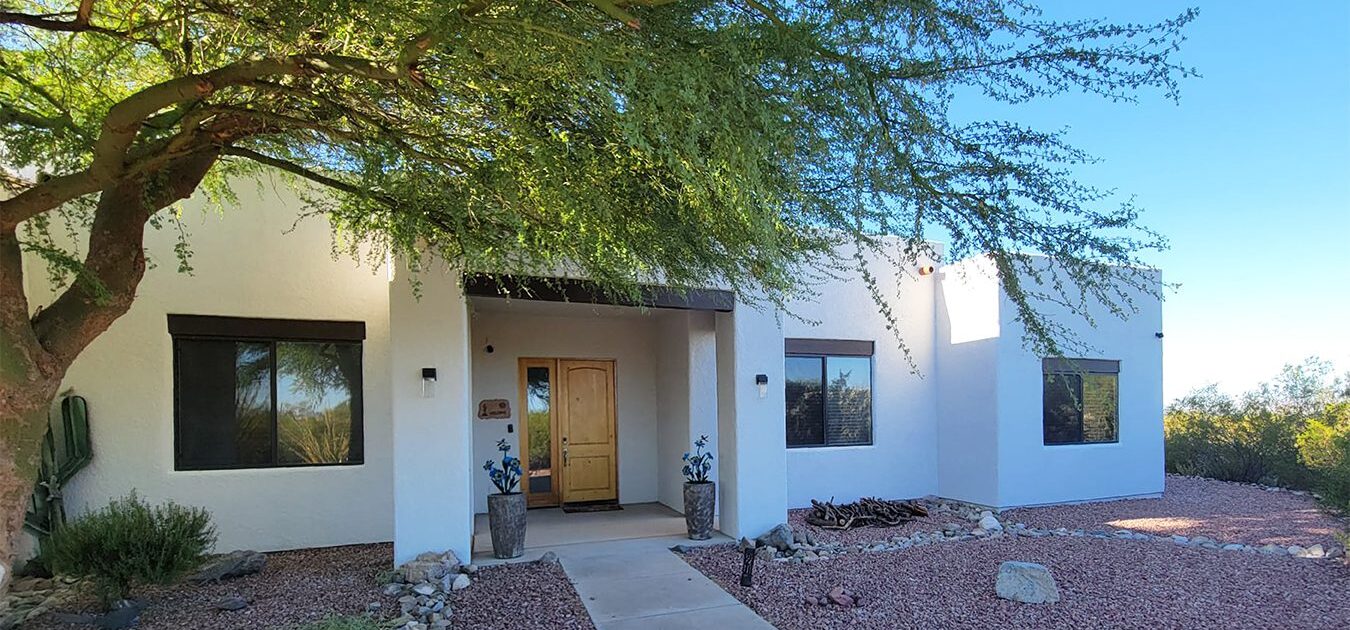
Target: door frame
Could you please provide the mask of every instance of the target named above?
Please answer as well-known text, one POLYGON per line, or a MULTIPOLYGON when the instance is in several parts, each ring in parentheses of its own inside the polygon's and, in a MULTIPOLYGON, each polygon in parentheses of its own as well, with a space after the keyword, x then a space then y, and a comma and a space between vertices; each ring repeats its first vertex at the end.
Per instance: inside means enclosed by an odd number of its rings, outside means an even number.
POLYGON ((565 405, 566 385, 561 378, 560 364, 567 361, 590 362, 604 362, 610 365, 610 382, 609 419, 614 448, 612 471, 616 502, 619 496, 620 482, 618 472, 619 447, 617 421, 617 360, 610 357, 519 357, 518 362, 518 392, 520 415, 520 428, 519 446, 521 450, 522 480, 522 490, 526 495, 528 507, 546 507, 561 506, 564 502, 566 467, 563 463, 561 453, 561 438, 562 410, 565 405), (549 372, 551 464, 553 471, 552 493, 547 494, 533 494, 528 491, 529 469, 529 439, 527 369, 545 367, 549 372))

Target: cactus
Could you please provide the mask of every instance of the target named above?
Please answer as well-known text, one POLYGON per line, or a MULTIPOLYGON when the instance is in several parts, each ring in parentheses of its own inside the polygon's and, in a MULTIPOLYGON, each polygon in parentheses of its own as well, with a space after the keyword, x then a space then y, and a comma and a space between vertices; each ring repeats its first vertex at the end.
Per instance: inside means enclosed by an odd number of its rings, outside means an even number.
POLYGON ((58 436, 50 422, 43 442, 41 466, 38 481, 31 497, 29 509, 25 516, 25 527, 37 535, 42 545, 53 532, 65 524, 65 512, 62 492, 66 483, 92 461, 87 406, 87 402, 82 396, 66 395, 61 402, 61 430, 58 436))

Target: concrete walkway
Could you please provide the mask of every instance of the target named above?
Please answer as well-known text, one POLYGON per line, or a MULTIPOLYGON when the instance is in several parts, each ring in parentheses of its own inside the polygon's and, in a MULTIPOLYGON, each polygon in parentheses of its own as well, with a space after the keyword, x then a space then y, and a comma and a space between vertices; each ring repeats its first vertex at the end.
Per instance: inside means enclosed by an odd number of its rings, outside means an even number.
MULTIPOLYGON (((681 536, 660 536, 644 538, 560 545, 552 547, 527 549, 525 556, 514 561, 530 561, 551 550, 557 555, 598 630, 681 630, 701 626, 722 629, 772 630, 773 626, 670 551, 670 547, 679 544, 697 544, 681 536)), ((723 535, 704 544, 731 541, 723 535)), ((493 564, 492 560, 482 559, 484 563, 493 564)))

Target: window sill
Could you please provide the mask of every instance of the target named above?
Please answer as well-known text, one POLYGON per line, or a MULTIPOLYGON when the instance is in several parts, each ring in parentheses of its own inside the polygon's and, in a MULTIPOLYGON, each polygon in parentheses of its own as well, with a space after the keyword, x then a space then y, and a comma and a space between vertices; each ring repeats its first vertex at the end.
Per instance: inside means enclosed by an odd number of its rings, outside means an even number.
POLYGON ((1048 449, 1057 449, 1067 447, 1106 447, 1117 446, 1122 443, 1118 440, 1110 442, 1088 442, 1072 443, 1042 444, 1042 447, 1048 449))
POLYGON ((875 442, 868 444, 846 445, 796 446, 790 446, 786 447, 789 452, 811 452, 856 450, 871 449, 875 447, 875 442))
POLYGON ((342 463, 307 464, 281 465, 251 466, 204 468, 173 468, 172 473, 213 473, 286 471, 363 467, 365 462, 344 462, 342 463))

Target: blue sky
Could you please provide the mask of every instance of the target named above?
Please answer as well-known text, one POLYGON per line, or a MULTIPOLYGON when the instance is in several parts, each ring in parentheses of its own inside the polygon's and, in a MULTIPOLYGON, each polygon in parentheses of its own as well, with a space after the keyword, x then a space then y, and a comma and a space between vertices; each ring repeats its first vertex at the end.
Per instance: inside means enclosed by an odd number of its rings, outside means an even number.
MULTIPOLYGON (((1350 0, 1267 2, 1240 0, 1059 2, 1046 3, 1046 17, 1105 17, 1115 21, 1157 21, 1199 6, 1200 16, 1189 26, 1179 59, 1203 76, 1183 82, 1180 104, 1147 92, 1138 104, 1115 104, 1089 96, 1071 95, 1017 108, 994 107, 995 114, 1049 129, 1068 127, 1070 141, 1103 160, 1081 171, 1084 181, 1132 195, 1144 210, 1141 222, 1169 238, 1170 251, 1148 254, 1145 260, 1162 268, 1165 281, 1181 285, 1168 293, 1164 306, 1164 394, 1167 401, 1212 381, 1228 391, 1240 391, 1274 375, 1282 365, 1316 354, 1350 371, 1350 0)), ((980 103, 957 103, 957 114, 979 116, 980 103)))

